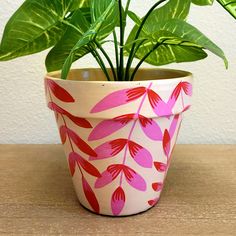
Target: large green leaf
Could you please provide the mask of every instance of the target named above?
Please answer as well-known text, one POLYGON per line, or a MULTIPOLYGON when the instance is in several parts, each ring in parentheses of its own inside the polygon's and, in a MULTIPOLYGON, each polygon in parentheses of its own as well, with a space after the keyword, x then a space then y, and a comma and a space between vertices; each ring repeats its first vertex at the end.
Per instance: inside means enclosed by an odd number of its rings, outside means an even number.
POLYGON ((21 56, 32 54, 41 51, 50 47, 54 45, 61 37, 64 33, 67 27, 66 24, 63 23, 68 12, 84 4, 87 1, 81 0, 73 0, 75 1, 67 0, 40 0, 42 1, 34 0, 26 0, 10 19, 7 24, 5 28, 2 40, 0 47, 0 60, 9 60, 21 56))
POLYGON ((217 0, 232 16, 236 19, 236 0, 217 0))
MULTIPOLYGON (((102 39, 106 38, 113 30, 114 28, 114 23, 116 27, 117 26, 119 21, 119 10, 117 2, 114 6, 114 9, 117 14, 110 14, 110 16, 108 16, 100 30, 99 33, 98 38, 99 36, 99 40, 102 39)), ((91 6, 92 8, 91 13, 92 11, 92 16, 93 22, 96 22, 98 18, 102 15, 107 8, 111 2, 111 0, 93 0, 91 6)))
POLYGON ((194 4, 202 6, 207 5, 212 5, 214 1, 215 0, 192 0, 192 1, 194 4))
MULTIPOLYGON (((177 19, 181 19, 185 20, 188 15, 190 7, 191 1, 192 0, 181 1, 183 0, 170 0, 168 3, 161 7, 153 11, 147 19, 145 24, 139 37, 141 38, 145 38, 147 34, 148 35, 154 33, 159 29, 158 25, 162 22, 175 18, 177 19)), ((131 42, 133 42, 139 27, 137 23, 132 30, 128 38, 127 43, 127 44, 131 44, 131 42)))
POLYGON ((135 57, 140 58, 138 59, 143 59, 145 55, 149 55, 145 60, 147 63, 158 66, 167 64, 175 62, 179 63, 180 62, 185 62, 194 61, 206 58, 207 55, 202 48, 198 45, 194 43, 184 40, 176 35, 168 31, 160 30, 153 34, 147 35, 145 40, 136 53, 135 57), (154 47, 156 49, 153 51, 154 47))
MULTIPOLYGON (((86 8, 82 8, 78 10, 74 14, 72 19, 71 24, 76 27, 69 27, 60 41, 56 45, 49 53, 46 59, 46 66, 48 71, 53 71, 61 69, 67 57, 70 55, 71 51, 79 40, 83 40, 83 37, 87 38, 87 34, 92 37, 94 34, 88 33, 89 29, 94 27, 97 23, 98 19, 104 14, 111 3, 111 0, 91 0, 91 9, 86 8)), ((114 13, 108 15, 104 21, 100 29, 97 33, 96 37, 98 41, 103 39, 109 35, 114 28, 114 26, 118 20, 117 16, 118 6, 115 2, 113 9, 114 13)), ((85 43, 84 46, 80 46, 77 50, 73 57, 73 61, 77 60, 85 55, 90 52, 90 50, 85 43)))
MULTIPOLYGON (((179 19, 183 19, 184 21, 188 15, 190 7, 191 1, 192 0, 184 0, 186 1, 180 0, 170 0, 168 3, 163 6, 159 8, 154 10, 147 19, 145 24, 140 35, 140 38, 142 38, 146 35, 154 33, 157 31, 158 25, 160 23, 174 18, 179 19)), ((128 38, 127 43, 131 43, 134 39, 138 30, 139 26, 137 23, 132 30, 128 38)), ((136 18, 140 18, 137 15, 136 18)))
POLYGON ((173 62, 181 62, 194 61, 202 59, 206 57, 206 53, 201 49, 203 48, 207 49, 223 59, 227 68, 227 61, 222 50, 197 29, 191 25, 182 20, 176 19, 172 19, 165 22, 160 23, 158 26, 157 32, 150 34, 144 44, 136 53, 136 57, 142 59, 146 54, 152 50, 155 45, 160 44, 156 50, 152 53, 150 55, 145 61, 151 64, 158 65, 162 65, 167 64, 173 62))
POLYGON ((92 45, 93 45, 94 40, 101 40, 112 32, 117 24, 117 17, 116 17, 119 12, 118 3, 116 0, 92 0, 92 15, 93 23, 86 33, 79 39, 70 52, 69 55, 65 61, 65 62, 62 69, 62 76, 61 74, 62 79, 66 79, 72 64, 77 58, 78 53, 86 47, 92 45), (99 1, 102 4, 98 4, 99 1), (99 10, 95 8, 97 8, 98 6, 99 10), (95 18, 98 17, 97 19, 95 18))
MULTIPOLYGON (((173 35, 169 32, 160 32, 160 24, 174 18, 179 19, 185 20, 187 17, 189 12, 191 1, 189 0, 184 1, 180 0, 170 0, 167 4, 153 11, 147 20, 140 34, 139 39, 146 39, 145 43, 142 46, 136 53, 135 57, 142 59, 145 55, 151 51, 156 43, 164 42, 164 37, 170 38, 171 36, 173 41, 180 41, 182 40, 173 35)), ((201 59, 206 57, 206 53, 200 48, 196 48, 193 46, 183 46, 174 44, 172 45, 167 45, 167 43, 163 43, 163 45, 159 46, 145 61, 151 64, 156 65, 162 65, 167 64, 173 62, 181 62, 194 60, 201 59)), ((129 51, 132 47, 132 42, 137 42, 134 39, 138 30, 139 24, 134 26, 134 27, 129 36, 125 48, 127 56, 129 51)))
POLYGON ((172 33, 177 36, 181 38, 181 39, 198 45, 210 51, 224 60, 226 67, 228 66, 228 63, 223 51, 215 44, 208 38, 206 36, 193 26, 184 21, 176 19, 172 19, 172 20, 167 21, 160 24, 160 30, 165 30, 172 33))
MULTIPOLYGON (((169 9, 175 9, 174 14, 173 12, 168 16, 159 14, 159 11, 168 6, 167 4, 153 13, 151 19, 147 21, 139 37, 142 38, 146 38, 145 42, 136 52, 135 58, 143 59, 146 55, 151 54, 145 58, 145 61, 151 64, 158 65, 162 65, 174 62, 183 62, 200 60, 207 56, 203 49, 206 48, 220 57, 225 61, 227 67, 227 61, 222 50, 211 41, 197 29, 185 22, 186 16, 188 15, 190 0, 185 7, 181 4, 187 3, 185 1, 181 1, 178 5, 176 0, 174 0, 169 2, 169 9), (175 7, 170 4, 176 4, 176 8, 171 8, 170 6, 175 7)), ((129 52, 137 30, 137 26, 135 26, 130 35, 127 41, 127 45, 131 45, 125 49, 129 52)))
POLYGON ((180 19, 185 20, 187 17, 189 13, 191 2, 191 0, 170 0, 169 2, 162 7, 159 8, 153 11, 147 20, 144 27, 150 32, 155 32, 156 30, 156 24, 158 24, 160 22, 166 21, 170 19, 180 19))
MULTIPOLYGON (((90 8, 82 8, 75 11, 70 22, 70 24, 74 25, 74 27, 69 26, 66 31, 64 35, 58 43, 51 50, 47 56, 46 61, 46 67, 48 72, 53 71, 60 70, 62 67, 64 63, 66 58, 69 56, 70 52, 74 46, 83 35, 89 28, 91 24, 91 15, 87 13, 89 12, 90 14, 90 8)), ((86 47, 84 47, 76 54, 75 59, 81 58, 83 56, 90 52, 89 51, 86 47)))

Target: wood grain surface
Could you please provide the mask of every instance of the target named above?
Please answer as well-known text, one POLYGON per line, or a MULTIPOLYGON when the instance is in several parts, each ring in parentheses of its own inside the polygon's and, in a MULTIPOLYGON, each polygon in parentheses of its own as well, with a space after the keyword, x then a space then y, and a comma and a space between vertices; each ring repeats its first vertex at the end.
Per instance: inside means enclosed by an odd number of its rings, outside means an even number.
POLYGON ((131 217, 117 218, 98 216, 89 212, 80 206, 75 195, 63 151, 61 145, 0 145, 0 235, 99 235, 103 236, 110 235, 142 235, 146 236, 153 235, 220 235, 224 236, 231 235, 236 235, 236 145, 223 146, 195 145, 177 145, 161 199, 158 205, 145 213, 131 217))

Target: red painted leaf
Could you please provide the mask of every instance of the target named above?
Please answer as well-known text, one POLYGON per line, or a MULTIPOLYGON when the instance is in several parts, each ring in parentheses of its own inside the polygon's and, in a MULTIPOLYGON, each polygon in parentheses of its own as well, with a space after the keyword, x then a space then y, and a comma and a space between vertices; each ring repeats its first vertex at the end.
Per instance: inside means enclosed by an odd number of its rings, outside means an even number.
POLYGON ((98 171, 96 167, 93 166, 93 165, 83 158, 78 154, 74 152, 70 154, 70 155, 72 159, 77 161, 78 165, 80 165, 85 171, 91 175, 96 177, 100 177, 101 175, 99 171, 98 171))
POLYGON ((181 83, 182 87, 182 88, 185 94, 189 96, 192 96, 192 92, 193 88, 192 89, 192 84, 191 84, 188 82, 183 82, 181 83))
POLYGON ((49 109, 50 109, 61 114, 66 116, 71 120, 77 125, 83 128, 92 128, 91 124, 85 119, 84 118, 76 117, 71 114, 53 102, 49 102, 48 105, 49 109))
POLYGON ((164 102, 160 96, 152 90, 150 88, 148 91, 148 95, 149 101, 154 111, 157 115, 161 117, 164 116, 168 116, 172 114, 172 112, 173 104, 171 104, 164 102))
POLYGON ((152 186, 153 190, 157 192, 161 191, 163 188, 163 183, 156 182, 158 183, 153 183, 152 186))
POLYGON ((123 172, 128 183, 134 188, 140 191, 146 191, 146 183, 144 179, 135 171, 134 170, 127 166, 123 165, 122 170, 123 168, 123 172))
POLYGON ((94 151, 96 152, 97 156, 91 156, 90 155, 89 160, 99 160, 108 158, 113 157, 120 153, 124 148, 127 143, 127 139, 115 139, 117 140, 110 141, 103 144, 97 147, 94 151))
POLYGON ((113 181, 115 179, 116 179, 123 169, 123 165, 119 164, 115 164, 110 166, 100 175, 102 176, 98 178, 95 183, 95 188, 101 188, 107 185, 113 181))
POLYGON ((95 113, 99 112, 113 108, 126 104, 139 98, 145 94, 146 90, 146 88, 144 87, 137 87, 139 88, 129 89, 125 89, 114 92, 110 94, 103 99, 95 105, 93 109, 92 108, 91 113, 95 113))
POLYGON ((159 162, 154 162, 154 165, 158 172, 165 172, 167 169, 167 165, 163 163, 159 162))
POLYGON ((135 161, 141 166, 145 168, 152 168, 153 163, 153 159, 151 154, 148 150, 136 143, 131 141, 128 142, 128 143, 130 154, 135 161))
POLYGON ((75 157, 74 152, 73 152, 69 154, 68 161, 69 166, 70 170, 71 176, 74 176, 76 164, 76 155, 75 157))
POLYGON ((82 176, 82 180, 83 190, 85 194, 87 201, 88 199, 89 204, 93 210, 97 213, 99 213, 100 209, 98 201, 95 195, 95 194, 85 178, 83 177, 85 176, 82 176))
POLYGON ((157 204, 159 200, 159 198, 154 198, 156 199, 149 200, 148 203, 150 206, 153 206, 157 204))
POLYGON ((126 199, 125 196, 124 189, 123 191, 122 187, 118 187, 114 192, 112 195, 111 202, 111 208, 114 216, 115 215, 119 215, 124 207, 126 199))
POLYGON ((51 80, 47 80, 47 84, 50 89, 54 95, 55 97, 64 102, 71 103, 75 102, 74 98, 63 88, 56 83, 55 81, 51 80))
POLYGON ((170 138, 174 138, 173 137, 176 131, 177 126, 179 121, 180 115, 178 114, 174 116, 172 121, 171 124, 169 131, 170 137, 170 138))
POLYGON ((135 114, 129 114, 121 116, 120 116, 113 119, 103 121, 98 124, 93 130, 89 136, 88 140, 91 141, 98 140, 106 137, 110 135, 124 127, 131 121, 133 120, 135 114))
POLYGON ((169 99, 168 103, 169 103, 173 108, 180 95, 181 90, 182 88, 182 86, 181 81, 175 88, 172 93, 169 99))
POLYGON ((84 118, 76 117, 70 114, 68 114, 67 117, 77 125, 80 127, 85 128, 92 128, 92 126, 89 122, 89 121, 84 118))
POLYGON ((172 93, 168 102, 168 104, 172 107, 174 107, 175 104, 180 95, 181 91, 184 91, 185 94, 189 96, 192 96, 192 85, 190 83, 186 82, 180 82, 175 88, 172 93))
POLYGON ((67 128, 67 133, 70 138, 79 149, 86 154, 91 156, 95 156, 96 157, 97 155, 95 151, 84 141, 73 131, 71 129, 67 128))
POLYGON ((67 134, 67 128, 63 125, 62 127, 61 125, 59 132, 60 132, 60 136, 62 144, 64 144, 66 142, 67 134))
POLYGON ((188 105, 183 109, 183 113, 184 112, 190 109, 190 107, 192 106, 188 105))
POLYGON ((163 137, 163 135, 160 127, 153 119, 144 117, 145 116, 139 115, 139 120, 143 131, 146 135, 146 136, 155 141, 161 141, 163 137))
POLYGON ((171 140, 170 135, 168 131, 169 130, 165 130, 163 140, 163 148, 164 152, 168 159, 170 151, 171 140))

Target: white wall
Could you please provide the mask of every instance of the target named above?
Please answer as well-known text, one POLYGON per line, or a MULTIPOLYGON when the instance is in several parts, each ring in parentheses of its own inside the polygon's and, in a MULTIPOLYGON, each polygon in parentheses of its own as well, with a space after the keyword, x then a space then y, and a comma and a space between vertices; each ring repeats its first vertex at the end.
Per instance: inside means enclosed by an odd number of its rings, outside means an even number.
MULTIPOLYGON (((205 61, 183 64, 174 64, 165 67, 177 68, 192 71, 195 76, 195 83, 194 104, 192 110, 186 114, 179 140, 180 143, 236 143, 236 29, 236 23, 231 16, 227 15, 221 7, 216 4, 212 7, 194 7, 191 14, 190 21, 217 43, 221 47, 223 48, 230 62, 230 69, 226 71, 221 60, 211 54, 205 61)), ((43 77, 45 73, 44 60, 46 52, 39 54, 17 59, 13 61, 0 63, 0 143, 57 143, 59 140, 53 115, 47 108, 45 104, 43 88, 43 77)), ((23 0, 7 0, 1 1, 0 14, 0 37, 2 34, 4 26, 11 14, 19 7, 23 0)), ((92 57, 81 60, 77 65, 81 67, 97 66, 92 57)), ((142 0, 136 0, 134 7, 142 16, 145 12, 144 4, 142 0)), ((145 0, 145 5, 156 2, 152 0, 145 0)))

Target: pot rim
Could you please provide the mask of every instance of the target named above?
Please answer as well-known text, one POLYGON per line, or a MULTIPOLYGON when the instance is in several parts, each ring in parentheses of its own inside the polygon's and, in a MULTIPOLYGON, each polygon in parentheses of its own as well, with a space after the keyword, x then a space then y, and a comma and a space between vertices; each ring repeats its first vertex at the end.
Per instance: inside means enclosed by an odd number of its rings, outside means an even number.
MULTIPOLYGON (((81 73, 81 78, 83 73, 87 76, 87 79, 81 80, 83 79, 79 80, 72 79, 62 80, 60 77, 61 71, 56 71, 50 72, 46 74, 45 79, 48 79, 73 83, 78 83, 99 84, 105 84, 103 83, 112 84, 119 84, 140 83, 144 83, 156 81, 170 82, 174 82, 175 80, 184 79, 189 79, 193 78, 193 74, 192 73, 187 71, 174 69, 158 68, 142 68, 138 70, 137 74, 138 76, 138 73, 144 73, 144 77, 145 77, 145 73, 147 73, 146 77, 151 76, 147 74, 151 72, 156 73, 155 76, 160 76, 162 77, 158 78, 148 79, 146 81, 145 79, 141 80, 137 79, 132 81, 110 81, 106 80, 105 76, 102 71, 101 68, 81 68, 79 69, 71 69, 69 73, 69 77, 73 73, 81 73), (87 74, 90 72, 98 73, 102 73, 102 74, 105 79, 103 80, 90 80, 88 79, 89 75, 87 74), (164 75, 161 76, 160 72, 164 75)), ((132 67, 131 70, 133 69, 132 67)))

